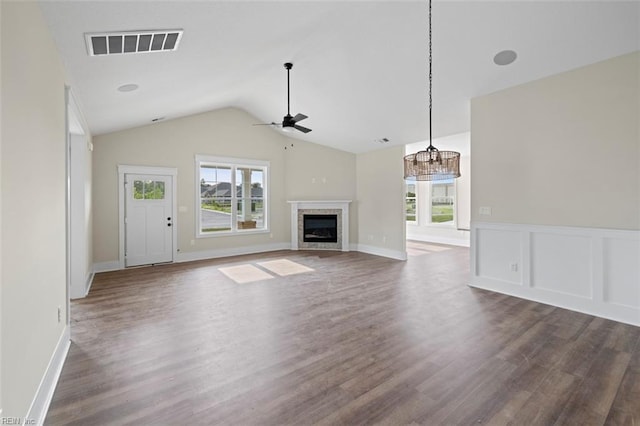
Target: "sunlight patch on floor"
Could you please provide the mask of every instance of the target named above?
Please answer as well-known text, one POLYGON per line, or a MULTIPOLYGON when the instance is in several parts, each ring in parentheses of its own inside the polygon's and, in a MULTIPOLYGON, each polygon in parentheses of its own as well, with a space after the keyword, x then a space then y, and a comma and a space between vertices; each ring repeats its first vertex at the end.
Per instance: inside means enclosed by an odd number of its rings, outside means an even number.
POLYGON ((262 262, 258 262, 258 265, 276 274, 281 276, 285 276, 309 272, 315 271, 313 269, 295 262, 291 261, 287 259, 279 259, 277 260, 262 262))
POLYGON ((451 247, 419 242, 407 242, 406 252, 408 256, 418 256, 450 250, 451 247))
POLYGON ((228 267, 222 267, 218 270, 238 284, 248 283, 262 280, 273 279, 274 277, 268 273, 250 264, 241 265, 228 267))

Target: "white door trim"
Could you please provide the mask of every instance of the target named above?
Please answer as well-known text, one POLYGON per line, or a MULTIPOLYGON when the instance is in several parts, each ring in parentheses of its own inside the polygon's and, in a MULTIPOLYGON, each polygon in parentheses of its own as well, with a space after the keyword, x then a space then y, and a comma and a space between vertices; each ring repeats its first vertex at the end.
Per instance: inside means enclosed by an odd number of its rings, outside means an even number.
POLYGON ((118 165, 118 187, 119 207, 118 211, 119 243, 119 269, 125 269, 125 228, 124 224, 125 216, 125 174, 132 174, 167 175, 172 176, 172 216, 173 220, 172 233, 172 262, 175 261, 175 257, 177 244, 177 178, 178 168, 145 166, 123 165, 118 165))

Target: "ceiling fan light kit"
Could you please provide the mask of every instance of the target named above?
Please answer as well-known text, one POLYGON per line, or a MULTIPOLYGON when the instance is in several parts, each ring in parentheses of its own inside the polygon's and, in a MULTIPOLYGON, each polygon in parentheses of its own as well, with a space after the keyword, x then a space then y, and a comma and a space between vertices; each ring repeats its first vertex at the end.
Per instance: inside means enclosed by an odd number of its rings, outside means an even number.
POLYGON ((432 139, 432 32, 432 11, 431 0, 428 1, 429 32, 429 73, 428 77, 429 83, 429 145, 425 150, 404 156, 404 178, 409 180, 428 181, 450 179, 460 177, 459 160, 460 162, 460 153, 453 151, 440 151, 432 145, 432 139))

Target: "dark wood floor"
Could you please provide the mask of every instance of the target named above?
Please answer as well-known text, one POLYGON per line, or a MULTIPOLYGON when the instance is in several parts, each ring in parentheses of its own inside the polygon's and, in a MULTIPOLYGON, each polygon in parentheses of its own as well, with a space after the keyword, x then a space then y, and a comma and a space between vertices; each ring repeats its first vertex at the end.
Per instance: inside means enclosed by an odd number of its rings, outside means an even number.
POLYGON ((235 425, 376 424, 475 425, 479 424, 558 425, 640 424, 640 328, 469 287, 469 249, 410 243, 407 263, 355 252, 280 252, 182 264, 167 265, 98 274, 88 297, 72 303, 72 345, 46 420, 49 425, 183 425, 231 424, 235 425))

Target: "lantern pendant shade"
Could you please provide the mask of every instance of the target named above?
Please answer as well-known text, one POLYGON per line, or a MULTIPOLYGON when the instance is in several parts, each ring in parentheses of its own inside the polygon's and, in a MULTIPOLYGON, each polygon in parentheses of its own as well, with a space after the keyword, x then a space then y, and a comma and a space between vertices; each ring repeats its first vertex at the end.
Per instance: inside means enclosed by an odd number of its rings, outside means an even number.
POLYGON ((460 177, 460 170, 459 166, 460 158, 460 153, 452 151, 440 151, 431 146, 425 150, 404 156, 404 175, 405 179, 414 179, 420 181, 445 180, 460 177))

